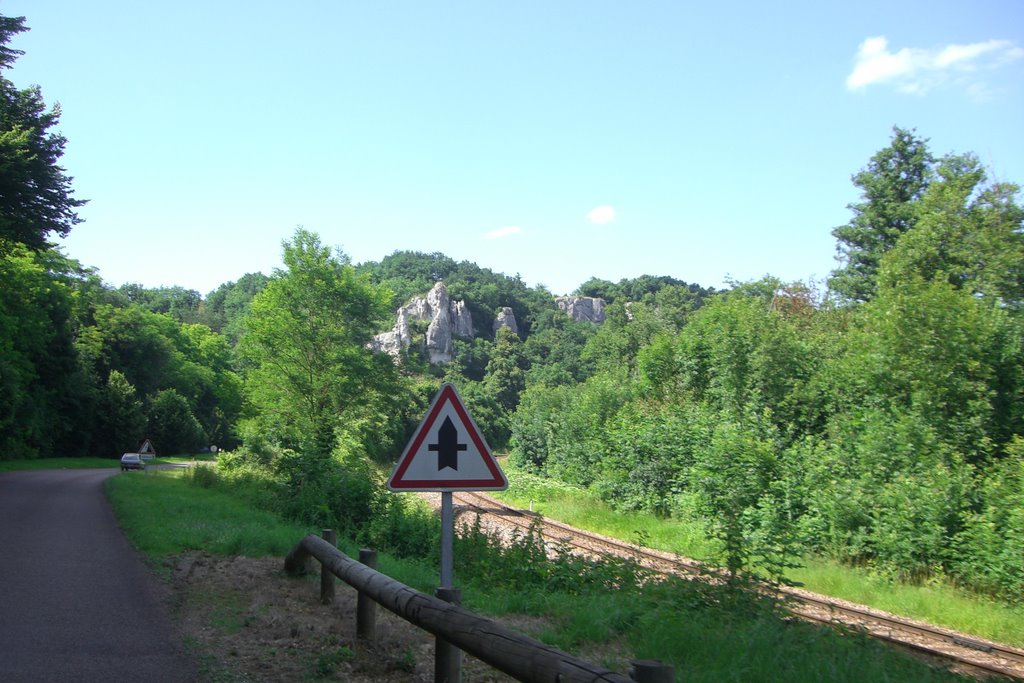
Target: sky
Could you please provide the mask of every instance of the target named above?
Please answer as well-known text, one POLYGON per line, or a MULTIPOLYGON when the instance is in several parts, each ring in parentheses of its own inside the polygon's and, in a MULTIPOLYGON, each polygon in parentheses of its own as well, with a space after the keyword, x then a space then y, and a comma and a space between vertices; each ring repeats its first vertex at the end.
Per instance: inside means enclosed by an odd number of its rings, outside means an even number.
POLYGON ((270 273, 281 266, 282 243, 303 226, 356 262, 378 261, 397 250, 440 252, 566 295, 592 277, 615 281, 644 274, 666 275, 710 288, 770 276, 821 284, 836 266, 833 228, 851 219, 847 205, 860 197, 850 178, 890 142, 893 126, 917 130, 935 154, 974 152, 997 181, 1024 182, 1024 1, 698 2, 671 1, 371 2, 338 0, 246 1, 0 0, 0 16, 25 16, 29 28, 9 45, 26 53, 4 75, 19 87, 39 84, 48 105, 59 101, 67 144, 62 164, 73 179, 74 197, 89 200, 62 248, 112 285, 179 286, 207 293, 250 272, 270 273))

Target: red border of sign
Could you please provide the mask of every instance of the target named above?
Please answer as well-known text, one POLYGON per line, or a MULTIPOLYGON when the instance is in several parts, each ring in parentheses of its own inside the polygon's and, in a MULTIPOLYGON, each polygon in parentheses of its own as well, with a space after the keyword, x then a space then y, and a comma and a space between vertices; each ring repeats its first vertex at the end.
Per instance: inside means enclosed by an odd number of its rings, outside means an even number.
POLYGON ((508 486, 508 482, 475 423, 470 416, 453 385, 446 382, 441 388, 420 425, 403 452, 387 484, 388 488, 393 491, 444 491, 467 490, 505 490, 508 486), (489 479, 463 480, 429 479, 407 480, 402 478, 429 432, 446 402, 450 402, 454 410, 462 422, 493 478, 489 479))

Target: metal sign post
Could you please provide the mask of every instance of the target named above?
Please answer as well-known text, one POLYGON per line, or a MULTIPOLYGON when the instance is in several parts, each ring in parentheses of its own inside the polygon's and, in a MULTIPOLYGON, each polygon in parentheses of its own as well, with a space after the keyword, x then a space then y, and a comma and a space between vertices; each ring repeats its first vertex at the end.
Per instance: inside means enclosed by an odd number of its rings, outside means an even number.
MULTIPOLYGON (((453 588, 453 554, 454 524, 453 493, 445 490, 442 494, 441 519, 440 586, 435 593, 436 597, 456 605, 461 604, 461 591, 453 588)), ((435 643, 435 683, 460 683, 461 677, 462 651, 438 636, 435 643)))
POLYGON ((442 492, 441 521, 442 525, 441 532, 440 567, 440 588, 445 589, 453 588, 453 549, 454 527, 453 493, 449 491, 442 492))

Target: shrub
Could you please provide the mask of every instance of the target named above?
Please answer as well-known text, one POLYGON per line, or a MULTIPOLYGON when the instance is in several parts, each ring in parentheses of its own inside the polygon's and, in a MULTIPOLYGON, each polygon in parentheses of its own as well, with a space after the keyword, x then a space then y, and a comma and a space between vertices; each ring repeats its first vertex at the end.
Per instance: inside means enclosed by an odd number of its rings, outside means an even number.
POLYGON ((1013 602, 1024 602, 1024 497, 1024 438, 1018 436, 1013 440, 1004 459, 993 467, 978 483, 978 507, 964 514, 964 528, 953 541, 955 556, 951 563, 952 573, 961 580, 1013 602))
POLYGON ((401 557, 432 557, 437 555, 440 544, 440 520, 420 499, 411 497, 391 495, 386 497, 378 513, 371 521, 364 533, 366 541, 375 548, 392 553, 401 557))
POLYGON ((959 531, 970 484, 971 469, 951 446, 942 442, 926 420, 914 414, 894 415, 883 409, 853 411, 834 424, 836 435, 830 447, 807 450, 807 506, 811 513, 804 526, 817 532, 815 547, 846 561, 867 562, 885 574, 904 579, 922 580, 941 567, 950 555, 950 539, 959 531))
POLYGON ((193 485, 209 489, 215 488, 219 486, 221 482, 216 467, 212 465, 202 464, 198 464, 186 470, 186 477, 193 485))

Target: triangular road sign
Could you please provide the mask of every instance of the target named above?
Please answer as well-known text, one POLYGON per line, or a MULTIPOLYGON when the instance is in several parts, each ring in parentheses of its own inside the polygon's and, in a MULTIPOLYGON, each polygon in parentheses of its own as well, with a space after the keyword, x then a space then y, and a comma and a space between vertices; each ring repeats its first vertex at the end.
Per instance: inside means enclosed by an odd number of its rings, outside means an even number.
POLYGON ((145 459, 151 459, 156 456, 156 452, 150 440, 147 437, 140 446, 137 452, 145 459))
POLYGON ((391 491, 414 491, 503 490, 508 487, 508 482, 480 432, 465 408, 453 385, 445 382, 431 404, 425 417, 407 445, 387 484, 391 491))

